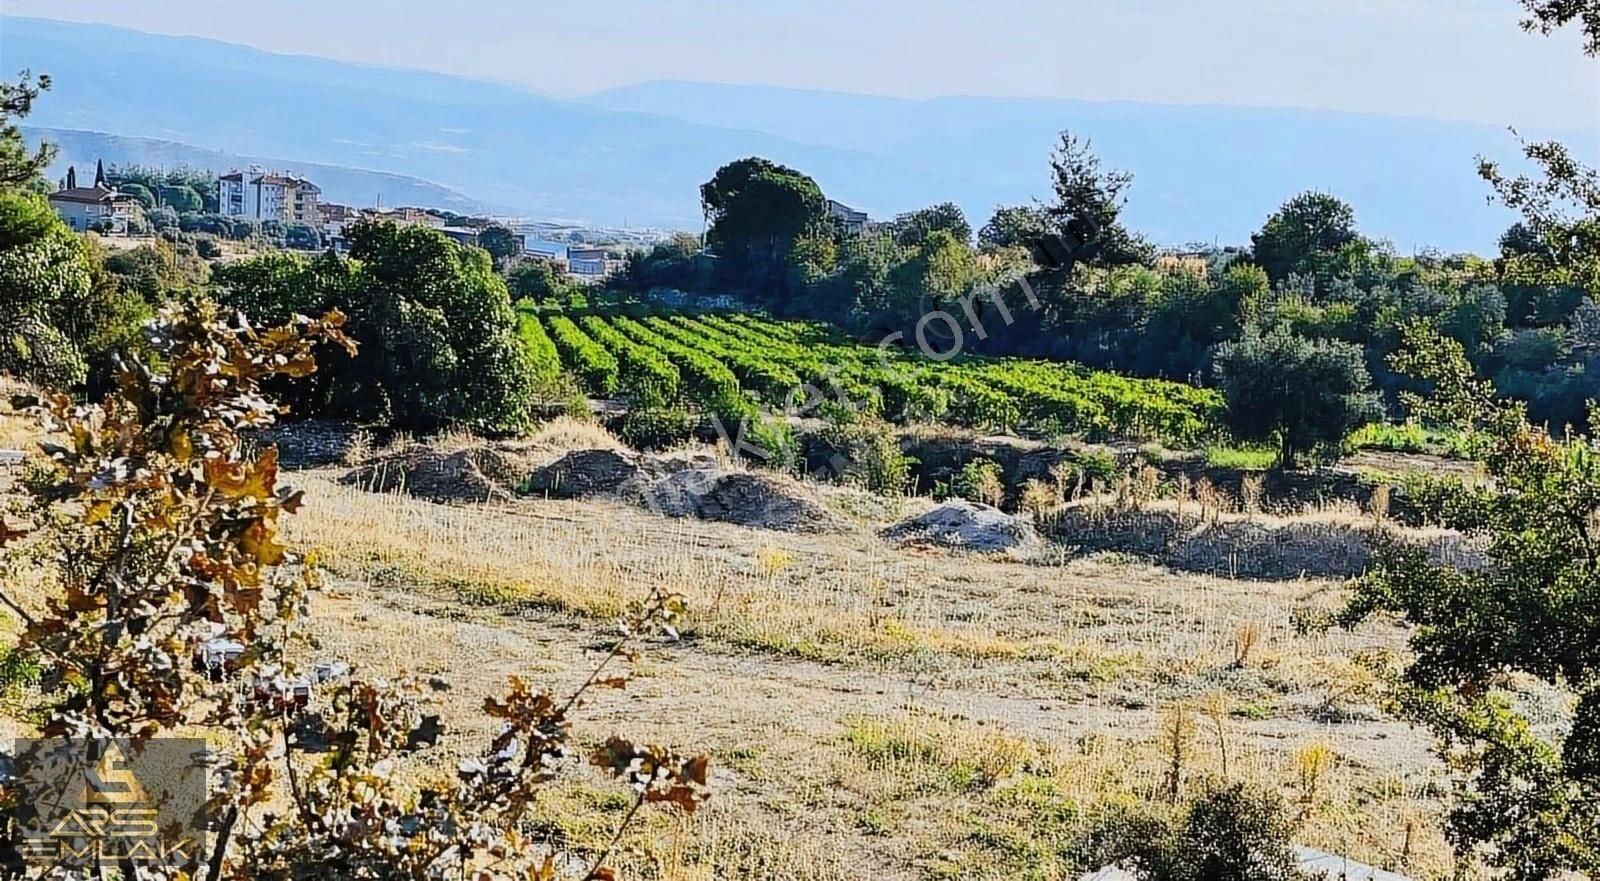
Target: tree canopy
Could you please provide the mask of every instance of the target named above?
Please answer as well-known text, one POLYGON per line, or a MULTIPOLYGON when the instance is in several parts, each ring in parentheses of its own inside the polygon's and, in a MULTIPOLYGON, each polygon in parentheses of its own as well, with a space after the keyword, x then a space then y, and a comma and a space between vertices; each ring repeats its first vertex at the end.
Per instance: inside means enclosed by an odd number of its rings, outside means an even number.
POLYGON ((826 209, 821 189, 811 177, 792 169, 755 156, 724 165, 701 189, 702 206, 708 219, 707 245, 737 277, 724 279, 756 293, 787 288, 786 260, 798 239, 820 229, 826 209))
POLYGON ((1293 468, 1302 453, 1336 446, 1354 429, 1366 422, 1383 418, 1382 402, 1370 390, 1370 379, 1360 346, 1333 340, 1312 340, 1279 330, 1226 344, 1217 351, 1216 370, 1227 404, 1227 421, 1231 430, 1241 439, 1277 442, 1280 465, 1293 468))
POLYGON ((320 412, 391 420, 396 425, 421 430, 456 424, 493 432, 511 431, 525 423, 532 398, 532 365, 516 330, 517 322, 505 284, 494 272, 485 251, 460 247, 437 230, 367 221, 347 228, 350 258, 327 254, 311 259, 284 252, 267 254, 218 269, 219 297, 260 322, 270 323, 296 313, 309 314, 337 308, 348 315, 347 333, 362 346, 364 357, 353 362, 335 357, 329 360, 325 381, 307 386, 320 412))
POLYGON ((51 79, 43 74, 35 78, 28 72, 23 72, 16 83, 0 81, 0 188, 24 188, 40 189, 45 185, 41 174, 54 158, 56 152, 53 145, 43 144, 35 151, 28 150, 17 121, 28 116, 37 97, 51 87, 51 79))

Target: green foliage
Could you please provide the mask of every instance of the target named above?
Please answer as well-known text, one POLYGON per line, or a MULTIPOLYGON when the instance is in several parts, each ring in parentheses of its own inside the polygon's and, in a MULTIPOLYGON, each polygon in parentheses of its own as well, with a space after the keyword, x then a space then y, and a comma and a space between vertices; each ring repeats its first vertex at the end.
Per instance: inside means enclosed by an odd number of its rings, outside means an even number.
POLYGON ((1121 215, 1134 177, 1128 172, 1103 170, 1090 141, 1064 130, 1050 160, 1054 200, 1043 209, 1053 232, 1086 245, 1083 255, 1089 265, 1112 266, 1146 263, 1152 259, 1154 250, 1148 243, 1123 225, 1121 215))
POLYGON ((686 411, 677 407, 632 407, 625 416, 618 432, 622 440, 633 448, 644 450, 663 450, 681 446, 693 437, 694 422, 686 411))
POLYGON ((548 329, 564 364, 577 375, 591 393, 604 397, 611 397, 617 393, 619 386, 619 366, 614 356, 602 346, 591 339, 565 315, 550 315, 548 319, 548 329))
POLYGON ((1276 440, 1281 467, 1294 467, 1301 453, 1336 450, 1353 428, 1382 416, 1381 403, 1370 390, 1370 381, 1360 346, 1330 340, 1312 340, 1278 331, 1222 346, 1217 353, 1217 372, 1226 402, 1226 423, 1235 436, 1250 441, 1276 440))
POLYGON ((998 507, 1004 499, 1006 491, 1003 468, 997 462, 983 457, 966 462, 952 478, 950 486, 952 494, 972 502, 998 507))
POLYGON ((518 333, 528 353, 530 366, 537 383, 547 388, 561 376, 562 366, 556 346, 547 334, 537 314, 529 310, 518 308, 518 333))
POLYGON ((934 232, 943 232, 956 241, 964 244, 971 241, 973 232, 961 209, 955 204, 948 202, 900 215, 888 225, 890 233, 902 247, 919 248, 934 232))
POLYGON ((517 264, 508 275, 508 285, 514 298, 530 300, 537 304, 558 300, 570 293, 572 286, 566 279, 558 264, 543 259, 527 259, 517 264))
POLYGON ((1458 476, 1423 472, 1408 472, 1398 481, 1404 510, 1395 512, 1404 520, 1415 525, 1435 526, 1470 533, 1479 532, 1489 525, 1488 512, 1493 501, 1494 491, 1486 486, 1469 485, 1458 476))
POLYGON ((458 424, 492 432, 511 432, 526 424, 534 390, 535 368, 520 337, 509 294, 482 251, 460 248, 436 230, 365 222, 346 229, 351 258, 325 253, 312 259, 284 252, 270 253, 219 269, 217 277, 219 298, 260 322, 270 322, 294 314, 337 308, 349 315, 348 333, 362 345, 367 355, 358 362, 330 360, 325 380, 312 384, 303 403, 324 412, 387 419, 397 426, 421 431, 458 424))
POLYGON ((59 221, 41 196, 26 193, 0 192, 0 369, 53 387, 68 387, 83 383, 87 377, 84 346, 97 328, 87 324, 84 312, 93 291, 93 269, 82 241, 59 221))
POLYGON ((902 451, 898 434, 891 426, 872 420, 848 420, 830 424, 820 437, 821 447, 814 457, 825 463, 825 470, 872 492, 892 496, 904 495, 911 488, 914 477, 912 469, 916 461, 902 451))
POLYGON ((1263 446, 1208 445, 1205 450, 1206 462, 1209 468, 1230 470, 1253 471, 1266 471, 1278 462, 1279 452, 1276 448, 1263 446))
POLYGON ((634 406, 649 409, 665 407, 678 401, 681 379, 681 374, 678 368, 658 351, 634 342, 610 326, 598 315, 589 315, 582 318, 580 323, 585 333, 611 353, 619 367, 619 390, 634 406))
MULTIPOLYGON (((95 735, 143 749, 153 739, 181 734, 206 738, 215 787, 205 795, 214 824, 195 857, 211 881, 271 878, 552 878, 553 854, 524 830, 540 824, 537 792, 574 750, 571 715, 591 688, 622 687, 630 677, 617 668, 640 637, 676 636, 672 625, 684 609, 682 598, 659 591, 623 612, 617 623, 618 637, 576 691, 561 699, 513 676, 504 693, 484 700, 483 711, 498 734, 423 798, 407 782, 426 770, 398 767, 427 726, 413 682, 360 679, 324 684, 287 654, 321 576, 313 558, 285 545, 278 527, 305 504, 304 494, 280 483, 277 448, 247 449, 241 431, 271 425, 278 408, 264 393, 268 379, 313 374, 313 348, 334 343, 355 354, 337 312, 264 331, 221 320, 214 305, 201 302, 165 312, 150 329, 163 370, 128 363, 105 403, 82 405, 59 393, 48 397, 46 427, 56 435, 40 474, 28 482, 33 504, 23 529, 0 520, 0 548, 37 531, 48 548, 50 596, 34 618, 9 594, 11 579, 0 582, 0 601, 24 618, 20 654, 47 658, 36 708, 45 737, 95 735), (214 638, 246 647, 212 676, 187 673, 214 638), (326 732, 326 754, 302 760, 304 730, 326 732), (274 800, 289 808, 262 824, 253 811, 274 800), (320 694, 302 701, 296 682, 303 675, 320 694)), ((646 803, 668 803, 693 812, 706 797, 708 760, 610 737, 588 760, 627 787, 627 811, 616 837, 646 803)), ((0 781, 0 839, 13 854, 31 817, 13 778, 0 781)), ((607 878, 608 847, 587 871, 586 878, 607 878)), ((9 685, 18 652, 7 650, 0 672, 9 685)))
POLYGON ((140 183, 130 182, 119 187, 120 191, 135 198, 144 209, 148 210, 156 208, 156 198, 149 188, 140 183))
POLYGON ((30 153, 17 122, 30 114, 34 100, 51 86, 51 79, 43 74, 34 79, 28 71, 23 71, 16 83, 0 82, 0 190, 24 188, 37 190, 45 186, 41 174, 54 158, 56 151, 52 145, 41 145, 37 151, 30 153))
POLYGON ((1126 864, 1140 881, 1311 881, 1300 870, 1291 842, 1295 827, 1281 798, 1274 793, 1237 784, 1209 783, 1183 810, 1174 813, 1122 810, 1102 819, 1086 839, 1084 863, 1096 866, 1126 864))
POLYGON ((204 210, 206 206, 205 198, 192 186, 185 184, 163 186, 159 189, 160 202, 179 214, 191 212, 199 212, 204 210))
POLYGON ((489 224, 478 233, 478 245, 486 251, 497 266, 522 252, 523 244, 521 236, 502 224, 489 224))
POLYGON ((709 221, 706 244, 721 257, 725 280, 741 288, 761 292, 786 290, 788 257, 799 238, 820 228, 825 214, 825 200, 815 180, 795 170, 754 156, 725 165, 701 189, 702 206, 709 221))
POLYGON ((1012 248, 1026 248, 1046 232, 1047 220, 1039 209, 1029 206, 999 207, 978 234, 979 247, 989 250, 1012 248))
POLYGON ((1433 428, 1414 422, 1400 424, 1384 423, 1370 423, 1355 430, 1346 439, 1344 445, 1347 450, 1378 450, 1391 452, 1436 455, 1469 460, 1475 452, 1465 436, 1453 430, 1433 428))
POLYGON ((1492 492, 1450 492, 1446 514, 1457 526, 1474 527, 1488 538, 1488 566, 1463 570, 1435 563, 1422 550, 1395 542, 1382 547, 1371 572, 1361 580, 1342 620, 1351 625, 1380 612, 1396 615, 1412 626, 1415 657, 1405 672, 1396 708, 1437 733, 1440 750, 1455 771, 1456 804, 1450 816, 1454 839, 1521 880, 1600 872, 1600 702, 1600 665, 1591 649, 1600 639, 1592 610, 1600 591, 1600 548, 1594 524, 1600 505, 1600 446, 1585 440, 1559 441, 1527 421, 1523 407, 1495 399, 1492 387, 1475 377, 1461 345, 1422 323, 1409 325, 1394 364, 1430 384, 1433 397, 1415 402, 1420 409, 1480 435, 1488 450, 1483 460, 1492 492), (1521 674, 1575 692, 1576 702, 1561 724, 1535 726, 1505 690, 1508 674, 1521 674))
POLYGON ((1361 246, 1362 241, 1356 229, 1354 212, 1349 204, 1325 193, 1309 192, 1296 196, 1283 205, 1252 238, 1255 262, 1275 281, 1281 281, 1295 274, 1322 277, 1329 274, 1347 247, 1361 246))

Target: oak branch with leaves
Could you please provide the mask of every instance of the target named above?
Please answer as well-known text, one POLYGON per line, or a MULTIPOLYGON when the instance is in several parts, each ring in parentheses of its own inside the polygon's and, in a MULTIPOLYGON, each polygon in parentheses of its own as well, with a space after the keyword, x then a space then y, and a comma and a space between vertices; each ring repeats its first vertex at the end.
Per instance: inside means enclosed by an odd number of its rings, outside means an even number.
MULTIPOLYGON (((312 374, 318 346, 337 345, 355 353, 338 312, 262 330, 203 301, 170 308, 146 328, 160 367, 119 363, 115 390, 100 404, 79 404, 63 394, 47 396, 42 416, 52 440, 25 479, 31 500, 22 522, 0 521, 0 545, 33 543, 32 559, 49 560, 56 592, 37 615, 2 590, 0 600, 26 624, 19 648, 43 659, 43 733, 54 736, 127 739, 136 745, 196 725, 221 734, 208 806, 213 844, 202 865, 172 876, 217 879, 302 878, 558 878, 556 854, 529 834, 534 793, 575 753, 571 718, 591 689, 622 686, 637 641, 654 634, 672 635, 682 598, 657 593, 627 611, 611 649, 575 693, 559 699, 517 678, 483 709, 503 725, 480 759, 461 763, 452 786, 418 792, 394 782, 426 723, 414 683, 349 678, 315 709, 283 698, 305 675, 285 658, 319 581, 316 560, 282 543, 278 523, 304 505, 304 494, 281 484, 276 447, 254 450, 244 435, 274 422, 280 410, 263 392, 268 379, 312 374), (221 677, 194 662, 218 640, 246 647, 221 677), (332 746, 312 761, 308 736, 332 746)), ((634 807, 607 849, 587 863, 586 879, 610 878, 603 865, 640 806, 659 801, 692 812, 707 796, 707 760, 613 738, 589 757, 635 791, 634 807)), ((20 834, 8 818, 0 837, 20 834)))

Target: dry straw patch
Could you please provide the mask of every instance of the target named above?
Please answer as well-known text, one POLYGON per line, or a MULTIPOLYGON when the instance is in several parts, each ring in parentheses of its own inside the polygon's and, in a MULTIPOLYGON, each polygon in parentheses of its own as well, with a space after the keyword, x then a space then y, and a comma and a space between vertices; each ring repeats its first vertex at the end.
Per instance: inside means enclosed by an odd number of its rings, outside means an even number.
MULTIPOLYGON (((886 617, 856 586, 881 578, 882 560, 862 560, 833 579, 783 580, 783 572, 733 566, 724 558, 701 554, 691 524, 658 518, 608 517, 603 503, 586 503, 587 517, 566 519, 525 509, 440 506, 397 495, 375 494, 308 477, 306 510, 293 524, 295 541, 320 550, 323 560, 341 575, 377 581, 415 581, 454 589, 463 601, 479 604, 533 605, 598 618, 613 617, 629 602, 657 587, 684 594, 690 601, 689 631, 743 646, 818 659, 893 658, 929 651, 976 659, 1022 656, 1029 647, 980 628, 954 628, 939 624, 937 614, 886 617)), ((574 511, 577 504, 541 502, 541 507, 574 511)))

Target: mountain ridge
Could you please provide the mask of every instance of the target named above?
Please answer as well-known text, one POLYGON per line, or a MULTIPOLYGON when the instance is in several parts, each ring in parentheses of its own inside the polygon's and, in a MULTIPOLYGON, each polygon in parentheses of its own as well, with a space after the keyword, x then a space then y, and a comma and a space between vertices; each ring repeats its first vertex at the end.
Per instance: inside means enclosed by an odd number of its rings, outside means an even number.
MULTIPOLYGON (((771 87, 656 81, 564 101, 504 83, 269 52, 201 38, 160 36, 114 27, 5 17, 0 42, 8 67, 53 74, 57 86, 36 105, 32 125, 163 140, 238 156, 291 156, 299 165, 316 164, 402 175, 433 183, 519 215, 609 225, 647 225, 699 230, 698 188, 722 163, 757 154, 811 173, 830 196, 881 217, 947 200, 960 204, 979 227, 997 205, 1023 203, 1049 194, 1048 156, 1062 128, 1089 137, 1107 165, 1134 173, 1128 223, 1164 244, 1206 241, 1241 244, 1284 200, 1305 189, 1329 190, 1353 203, 1365 232, 1410 248, 1488 251, 1514 216, 1486 202, 1487 189, 1474 175, 1477 155, 1514 162, 1517 142, 1498 127, 1438 120, 1297 109, 957 96, 914 100, 771 87)), ((1593 137, 1563 133, 1580 150, 1590 149, 1593 137)))

